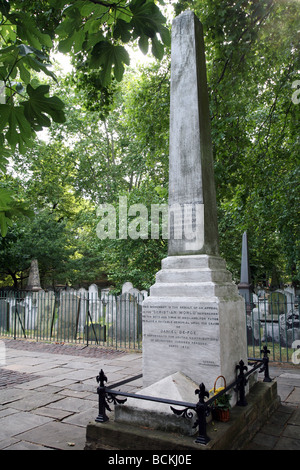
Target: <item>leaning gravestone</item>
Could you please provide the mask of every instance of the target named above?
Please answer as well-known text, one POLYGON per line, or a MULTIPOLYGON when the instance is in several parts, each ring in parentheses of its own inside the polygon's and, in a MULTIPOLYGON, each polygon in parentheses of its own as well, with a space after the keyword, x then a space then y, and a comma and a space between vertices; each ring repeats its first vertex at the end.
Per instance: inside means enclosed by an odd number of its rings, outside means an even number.
POLYGON ((285 294, 281 292, 277 291, 275 291, 270 294, 269 301, 269 307, 270 313, 277 321, 280 314, 286 314, 287 310, 287 299, 285 294))
POLYGON ((122 287, 122 294, 124 294, 128 292, 133 288, 133 284, 130 282, 125 282, 122 287))

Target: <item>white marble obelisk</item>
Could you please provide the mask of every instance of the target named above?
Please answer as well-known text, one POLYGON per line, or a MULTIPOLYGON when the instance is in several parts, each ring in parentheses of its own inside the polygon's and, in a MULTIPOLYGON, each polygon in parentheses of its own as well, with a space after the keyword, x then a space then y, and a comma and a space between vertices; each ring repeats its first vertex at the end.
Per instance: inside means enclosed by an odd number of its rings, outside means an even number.
POLYGON ((208 97, 202 25, 192 12, 186 11, 174 19, 172 28, 171 67, 170 144, 169 203, 169 246, 168 257, 162 261, 162 269, 157 273, 155 284, 151 287, 149 297, 143 302, 143 385, 148 386, 178 372, 183 373, 198 384, 203 382, 207 389, 212 388, 217 377, 223 375, 228 383, 235 379, 235 367, 241 359, 247 364, 246 322, 244 302, 232 280, 231 275, 226 269, 225 262, 218 254, 218 238, 217 215, 208 97))

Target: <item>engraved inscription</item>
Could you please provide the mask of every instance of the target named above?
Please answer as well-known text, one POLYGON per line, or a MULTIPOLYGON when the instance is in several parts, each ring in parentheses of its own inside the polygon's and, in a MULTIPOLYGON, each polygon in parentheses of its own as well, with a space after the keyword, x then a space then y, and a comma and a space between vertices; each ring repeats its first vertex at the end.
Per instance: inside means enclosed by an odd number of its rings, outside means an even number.
POLYGON ((153 344, 153 348, 157 344, 162 344, 171 350, 183 350, 199 349, 199 354, 201 349, 206 351, 201 362, 208 364, 215 364, 214 359, 209 355, 214 351, 216 346, 219 341, 219 318, 217 305, 169 305, 160 305, 143 306, 144 340, 153 344))

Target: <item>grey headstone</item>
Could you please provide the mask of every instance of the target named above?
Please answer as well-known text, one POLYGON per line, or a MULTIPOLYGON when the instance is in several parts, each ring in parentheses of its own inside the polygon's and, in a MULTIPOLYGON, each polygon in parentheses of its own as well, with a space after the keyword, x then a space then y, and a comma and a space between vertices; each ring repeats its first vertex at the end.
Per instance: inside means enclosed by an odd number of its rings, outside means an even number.
POLYGON ((57 336, 58 340, 62 340, 75 339, 77 335, 78 331, 80 307, 79 303, 80 301, 80 297, 71 293, 67 292, 61 292, 57 324, 57 336))
POLYGON ((51 332, 52 324, 54 321, 54 317, 55 295, 53 291, 46 292, 42 290, 41 291, 32 293, 31 319, 28 319, 28 322, 35 320, 34 324, 38 335, 43 338, 51 337, 51 332), (37 310, 35 313, 35 309, 37 310))
POLYGON ((38 264, 38 260, 34 258, 31 262, 30 270, 29 275, 27 286, 27 290, 30 290, 37 291, 41 289, 39 271, 38 264))

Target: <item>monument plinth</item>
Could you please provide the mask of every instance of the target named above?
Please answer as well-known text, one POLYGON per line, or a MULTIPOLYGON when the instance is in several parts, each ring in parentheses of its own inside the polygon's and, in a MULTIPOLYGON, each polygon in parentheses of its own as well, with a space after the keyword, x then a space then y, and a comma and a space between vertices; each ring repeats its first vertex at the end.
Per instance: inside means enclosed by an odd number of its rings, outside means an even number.
POLYGON ((170 139, 169 174, 169 232, 168 257, 162 261, 162 269, 156 274, 156 281, 150 290, 150 296, 143 302, 143 384, 147 386, 179 371, 185 374, 197 383, 202 382, 211 389, 217 376, 224 375, 228 384, 236 378, 235 367, 241 359, 247 364, 247 349, 244 301, 225 266, 225 261, 219 256, 217 214, 209 108, 203 35, 201 23, 192 12, 186 11, 174 19, 172 27, 171 65, 170 139))

